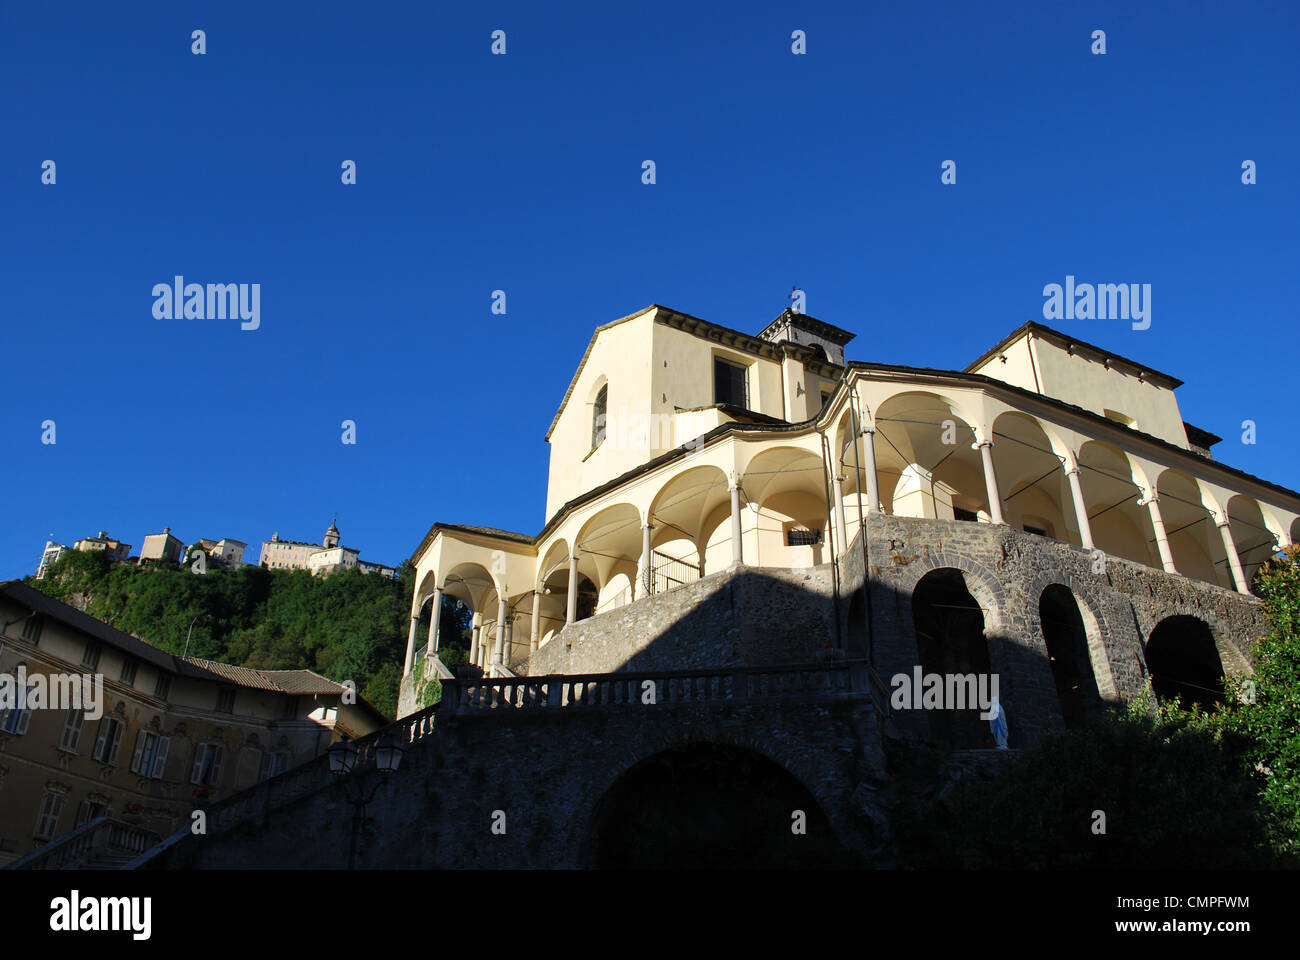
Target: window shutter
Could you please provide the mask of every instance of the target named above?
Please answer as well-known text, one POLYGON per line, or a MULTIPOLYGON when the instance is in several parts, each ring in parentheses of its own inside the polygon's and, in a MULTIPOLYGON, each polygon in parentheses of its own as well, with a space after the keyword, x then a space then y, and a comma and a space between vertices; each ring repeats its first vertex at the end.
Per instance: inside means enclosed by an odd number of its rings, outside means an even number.
POLYGON ((169 747, 170 737, 160 737, 153 765, 153 769, 149 774, 152 778, 162 779, 164 775, 169 747))
POLYGON ((124 724, 118 721, 113 721, 113 735, 111 748, 107 763, 114 764, 117 760, 121 740, 124 729, 124 724))
POLYGON ((30 721, 32 711, 30 708, 21 710, 18 713, 16 728, 14 732, 18 735, 26 734, 30 721))
POLYGON ((274 755, 276 754, 269 752, 263 754, 259 776, 259 781, 270 779, 274 755))
POLYGON ((147 739, 147 732, 141 729, 137 734, 133 755, 131 762, 130 768, 133 773, 140 773, 141 759, 147 739))
POLYGON ((105 745, 109 727, 112 722, 109 717, 102 717, 98 724, 96 740, 92 752, 93 759, 102 761, 105 757, 105 745))
POLYGON ((197 744, 195 750, 192 768, 191 783, 195 784, 199 784, 202 770, 203 759, 207 744, 197 744))
POLYGON ((220 745, 214 746, 214 755, 211 784, 219 787, 221 780, 223 753, 223 749, 220 745))

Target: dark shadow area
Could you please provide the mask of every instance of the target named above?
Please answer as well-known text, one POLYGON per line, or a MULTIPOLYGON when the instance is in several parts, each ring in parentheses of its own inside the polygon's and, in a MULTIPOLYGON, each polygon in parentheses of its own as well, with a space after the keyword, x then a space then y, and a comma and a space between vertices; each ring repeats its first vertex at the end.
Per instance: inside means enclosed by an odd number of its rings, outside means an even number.
POLYGON ((1152 678, 1152 689, 1160 702, 1176 700, 1187 710, 1196 704, 1207 711, 1223 698, 1224 670, 1211 630, 1205 622, 1193 616, 1173 616, 1163 620, 1155 627, 1146 643, 1146 662, 1152 678))
MULTIPOLYGON (((959 571, 946 568, 929 572, 918 583, 911 598, 918 656, 923 674, 988 676, 991 672, 987 643, 984 635, 985 621, 981 606, 970 593, 959 571)), ((956 748, 994 747, 994 741, 987 721, 980 718, 980 709, 927 709, 930 732, 936 742, 956 748)))
POLYGON ((1101 709, 1102 702, 1089 656, 1086 629, 1074 595, 1064 585, 1054 584, 1045 589, 1039 600, 1039 613, 1045 642, 1048 652, 1064 725, 1068 730, 1080 726, 1101 709))
POLYGON ((1148 716, 1103 710, 1083 726, 1049 735, 1033 747, 1006 756, 1000 770, 955 777, 940 755, 908 747, 893 750, 890 760, 901 802, 895 807, 896 863, 907 869, 1220 869, 1300 866, 1271 850, 1265 810, 1256 785, 1242 768, 1239 743, 1187 725, 1161 723, 1148 716))
POLYGON ((668 749, 630 768, 598 803, 592 825, 595 867, 609 869, 804 869, 857 866, 861 864, 837 840, 829 822, 813 795, 785 769, 755 751, 726 745, 699 743, 668 749), (794 833, 794 811, 803 811, 805 834, 794 833))

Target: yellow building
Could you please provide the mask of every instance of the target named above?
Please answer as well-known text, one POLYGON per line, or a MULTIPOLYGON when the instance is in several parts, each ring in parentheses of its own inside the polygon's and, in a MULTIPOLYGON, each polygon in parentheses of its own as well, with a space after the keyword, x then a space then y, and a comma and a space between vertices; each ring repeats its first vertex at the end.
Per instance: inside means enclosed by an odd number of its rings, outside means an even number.
POLYGON ((125 561, 129 557, 131 546, 109 536, 106 531, 100 531, 96 537, 82 539, 75 541, 73 548, 78 551, 87 552, 106 552, 115 561, 125 561))
POLYGON ((355 740, 389 722, 341 685, 308 670, 262 671, 170 655, 17 581, 0 582, 0 865, 16 860, 99 818, 106 818, 120 849, 141 850, 187 823, 192 812, 314 758, 342 735, 355 740), (36 707, 5 703, 2 696, 20 679, 28 688, 70 686, 73 677, 99 679, 101 696, 81 698, 78 707, 50 699, 36 707))
POLYGON ((1253 569, 1300 533, 1300 494, 1213 461, 1208 449, 1218 438, 1182 421, 1171 376, 1037 323, 1026 323, 960 372, 845 360, 849 332, 788 310, 754 337, 655 304, 595 330, 546 436, 551 448, 546 523, 537 535, 435 523, 411 558, 418 571, 404 672, 417 661, 416 622, 424 604, 432 602, 434 643, 442 593, 465 602, 474 613, 473 662, 496 676, 555 638, 567 625, 736 565, 789 569, 837 561, 872 511, 1006 526, 1246 593, 1253 569))

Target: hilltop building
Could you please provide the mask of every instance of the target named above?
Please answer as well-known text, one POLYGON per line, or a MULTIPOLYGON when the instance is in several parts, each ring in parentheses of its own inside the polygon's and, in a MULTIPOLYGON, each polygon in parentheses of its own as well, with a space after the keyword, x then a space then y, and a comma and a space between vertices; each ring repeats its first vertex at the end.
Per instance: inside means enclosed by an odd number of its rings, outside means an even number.
POLYGON ((82 539, 75 542, 73 549, 85 552, 105 552, 116 562, 126 561, 130 556, 131 545, 110 537, 106 532, 101 530, 96 537, 82 539))
POLYGON ((247 546, 244 542, 228 538, 216 541, 209 539, 201 538, 193 545, 202 549, 207 556, 209 562, 219 566, 237 568, 243 564, 243 553, 247 546))
POLYGON ((152 561, 165 561, 176 562, 180 560, 183 545, 181 540, 173 535, 170 527, 165 527, 163 533, 146 535, 139 556, 139 562, 152 561))
POLYGON ((307 569, 314 575, 323 575, 340 570, 357 569, 364 573, 378 573, 391 577, 396 575, 395 568, 381 564, 359 561, 359 550, 341 545, 339 532, 336 522, 332 522, 320 544, 281 540, 276 532, 270 540, 262 543, 260 565, 273 569, 307 569))
POLYGON ((36 579, 44 579, 49 569, 71 548, 53 541, 47 541, 43 550, 42 557, 35 575, 36 579))

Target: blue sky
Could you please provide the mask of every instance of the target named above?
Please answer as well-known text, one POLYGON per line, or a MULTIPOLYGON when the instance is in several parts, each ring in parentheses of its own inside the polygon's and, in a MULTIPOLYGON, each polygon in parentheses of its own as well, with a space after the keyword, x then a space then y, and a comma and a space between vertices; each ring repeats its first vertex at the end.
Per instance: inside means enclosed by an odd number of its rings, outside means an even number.
POLYGON ((1294 3, 685 4, 223 4, 0 4, 0 280, 4 293, 0 579, 32 573, 47 535, 66 543, 104 529, 134 545, 168 525, 183 539, 234 537, 255 546, 270 536, 317 541, 336 512, 345 541, 371 560, 400 563, 436 519, 537 532, 544 522, 548 425, 594 327, 654 302, 756 333, 803 287, 809 314, 858 333, 850 358, 961 369, 1012 328, 1042 317, 1043 285, 1064 280, 1152 284, 1152 327, 1141 332, 1116 319, 1054 325, 1187 381, 1178 393, 1184 419, 1224 436, 1217 459, 1293 488, 1300 486, 1292 381, 1297 346, 1299 11, 1294 3), (236 320, 155 320, 151 288, 179 274, 191 281, 261 283, 261 328, 242 332, 236 320), (490 55, 492 30, 506 30, 507 55, 490 55), (1090 54, 1092 30, 1107 31, 1107 55, 1090 54), (940 185, 940 164, 957 161, 957 185, 940 185), (507 315, 491 315, 492 290, 507 291, 507 315), (792 30, 807 31, 807 55, 791 54, 792 30), (1240 443, 1242 420, 1257 421, 1258 443, 1240 443), (192 30, 206 30, 207 54, 190 53, 192 30), (340 183, 342 161, 357 162, 357 185, 340 183), (357 444, 340 443, 342 420, 357 422, 357 444), (41 184, 41 162, 57 162, 57 184, 41 184), (1240 183, 1245 159, 1257 163, 1258 184, 1240 183), (656 161, 657 184, 641 184, 643 160, 656 161), (55 420, 57 444, 40 443, 45 419, 55 420))

